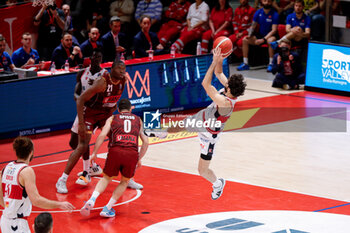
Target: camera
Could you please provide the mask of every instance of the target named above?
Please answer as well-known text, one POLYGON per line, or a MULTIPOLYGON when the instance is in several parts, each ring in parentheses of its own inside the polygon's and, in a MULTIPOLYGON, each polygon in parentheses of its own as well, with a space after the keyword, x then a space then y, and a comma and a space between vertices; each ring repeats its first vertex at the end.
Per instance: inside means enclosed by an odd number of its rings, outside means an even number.
POLYGON ((289 54, 290 56, 289 49, 288 47, 280 47, 279 49, 279 53, 281 57, 282 61, 286 61, 289 60, 289 54))

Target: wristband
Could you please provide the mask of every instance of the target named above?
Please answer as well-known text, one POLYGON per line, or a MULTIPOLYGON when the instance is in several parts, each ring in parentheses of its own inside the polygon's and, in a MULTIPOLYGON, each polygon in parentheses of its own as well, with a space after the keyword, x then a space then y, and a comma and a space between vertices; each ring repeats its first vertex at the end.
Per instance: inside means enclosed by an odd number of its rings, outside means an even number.
POLYGON ((267 40, 264 36, 263 41, 264 39, 264 43, 267 43, 267 40))

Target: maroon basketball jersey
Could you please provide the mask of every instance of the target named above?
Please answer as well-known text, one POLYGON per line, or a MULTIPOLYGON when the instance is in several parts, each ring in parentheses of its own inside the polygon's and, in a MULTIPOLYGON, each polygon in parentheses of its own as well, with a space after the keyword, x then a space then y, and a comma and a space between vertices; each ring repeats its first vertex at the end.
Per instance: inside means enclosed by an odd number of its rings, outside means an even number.
POLYGON ((109 147, 118 146, 128 147, 137 151, 138 151, 138 138, 141 126, 141 122, 139 117, 131 113, 122 113, 115 115, 113 120, 111 124, 111 128, 109 136, 109 147))
POLYGON ((112 108, 116 106, 117 103, 121 96, 124 89, 126 79, 124 79, 124 82, 121 82, 117 84, 115 84, 112 82, 110 74, 109 75, 108 73, 101 78, 105 79, 106 83, 106 87, 105 91, 97 94, 92 98, 88 101, 87 101, 85 105, 90 108, 100 110, 107 110, 112 108))

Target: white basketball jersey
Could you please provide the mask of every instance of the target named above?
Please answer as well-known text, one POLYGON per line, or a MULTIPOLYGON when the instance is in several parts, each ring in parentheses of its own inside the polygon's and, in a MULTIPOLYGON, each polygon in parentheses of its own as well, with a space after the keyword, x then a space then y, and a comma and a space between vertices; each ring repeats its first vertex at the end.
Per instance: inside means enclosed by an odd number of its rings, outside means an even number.
MULTIPOLYGON (((213 126, 213 124, 209 124, 209 127, 206 127, 207 131, 213 134, 217 134, 221 132, 224 128, 226 122, 232 114, 237 98, 230 98, 225 96, 225 97, 230 103, 230 111, 228 114, 224 115, 220 115, 218 111, 218 107, 216 103, 214 102, 213 102, 208 106, 197 113, 197 119, 200 119, 204 121, 214 122, 215 121, 220 121, 222 126, 218 127, 213 126)), ((223 90, 220 90, 220 93, 223 94, 223 90)))
POLYGON ((29 165, 22 163, 10 162, 4 169, 2 175, 2 187, 3 195, 5 206, 5 208, 2 215, 10 219, 20 218, 27 217, 30 215, 32 208, 32 204, 26 192, 25 188, 20 185, 19 181, 19 177, 20 171, 29 165))
POLYGON ((87 67, 89 68, 86 68, 82 76, 81 77, 82 93, 93 85, 94 81, 102 77, 105 72, 109 73, 108 72, 106 69, 102 69, 98 72, 93 75, 92 74, 90 71, 91 66, 87 67))

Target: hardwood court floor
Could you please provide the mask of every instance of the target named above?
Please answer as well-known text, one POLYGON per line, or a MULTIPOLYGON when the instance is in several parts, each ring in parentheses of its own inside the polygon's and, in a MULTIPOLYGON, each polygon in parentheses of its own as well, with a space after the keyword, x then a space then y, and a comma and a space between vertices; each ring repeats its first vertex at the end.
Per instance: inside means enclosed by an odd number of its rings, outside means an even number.
MULTIPOLYGON (((136 173, 135 179, 144 185, 144 190, 138 191, 128 189, 114 208, 118 215, 112 219, 99 218, 99 210, 107 203, 116 183, 110 187, 101 195, 96 204, 96 208, 89 218, 83 218, 78 211, 91 194, 99 178, 95 178, 88 187, 80 187, 74 183, 77 178, 75 174, 82 169, 81 161, 72 172, 68 182, 69 195, 56 194, 55 183, 63 171, 67 158, 71 152, 68 145, 69 131, 49 136, 40 136, 33 139, 35 144, 35 158, 32 164, 37 175, 37 183, 41 194, 45 197, 72 202, 78 209, 72 213, 56 210, 52 211, 54 218, 54 232, 203 232, 268 232, 299 232, 348 232, 350 209, 349 203, 350 163, 348 158, 350 151, 346 112, 350 104, 350 98, 314 93, 305 91, 289 92, 269 88, 270 83, 262 80, 248 79, 248 89, 245 96, 237 103, 236 110, 216 148, 216 154, 212 162, 212 168, 218 176, 226 179, 227 183, 222 197, 215 201, 210 200, 211 185, 197 174, 197 165, 199 157, 199 145, 195 135, 168 136, 166 140, 151 139, 152 143, 140 169, 136 173), (318 213, 323 213, 328 220, 315 222, 304 220, 304 225, 290 217, 285 220, 269 217, 270 221, 256 216, 259 212, 269 216, 266 211, 285 211, 276 213, 281 216, 285 213, 290 213, 294 217, 301 213, 310 213, 319 217, 318 213), (321 127, 319 131, 328 131, 323 126, 339 126, 339 132, 313 132, 305 126, 321 127), (332 109, 335 107, 345 109, 345 115, 338 111, 309 111, 309 109, 332 109), (338 219, 331 222, 329 216, 334 216, 338 219), (195 228, 195 224, 203 224, 201 228, 195 228), (191 216, 202 218, 195 221, 191 216), (309 230, 316 225, 318 230, 309 230), (226 217, 219 221, 217 216, 226 217), (338 215, 325 215, 326 213, 333 213, 338 215), (303 132, 295 131, 302 128, 303 132), (205 221, 203 216, 209 216, 205 221), (187 217, 182 220, 176 218, 187 217), (271 113, 271 108, 276 111, 271 113)), ((0 168, 14 158, 10 140, 0 143, 0 168)), ((35 217, 41 210, 34 207, 29 222, 31 226, 35 217)), ((105 153, 107 149, 105 144, 100 152, 105 153)), ((103 164, 104 159, 100 158, 98 163, 103 164)))

